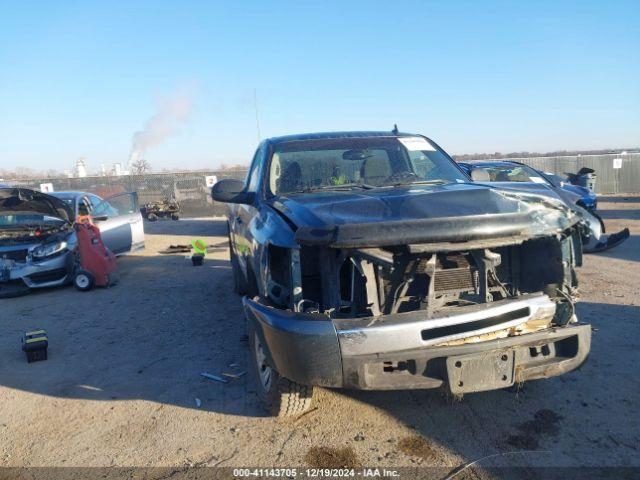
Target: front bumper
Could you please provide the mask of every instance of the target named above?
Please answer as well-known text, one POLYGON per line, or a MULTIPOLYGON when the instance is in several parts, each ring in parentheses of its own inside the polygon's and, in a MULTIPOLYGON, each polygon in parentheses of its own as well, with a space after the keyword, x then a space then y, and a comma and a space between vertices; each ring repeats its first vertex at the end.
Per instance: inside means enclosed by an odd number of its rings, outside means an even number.
POLYGON ((22 280, 27 287, 32 288, 54 287, 68 283, 71 281, 74 269, 75 257, 75 252, 71 251, 64 251, 54 257, 37 261, 29 259, 19 262, 8 262, 0 260, 0 266, 5 272, 0 278, 10 281, 22 280))
POLYGON ((270 364, 285 377, 302 384, 370 390, 425 389, 446 386, 455 394, 503 388, 523 381, 556 376, 575 369, 585 361, 590 349, 591 327, 584 324, 574 324, 490 340, 436 347, 445 341, 472 337, 521 325, 543 313, 553 304, 546 295, 528 295, 518 299, 471 307, 457 307, 460 314, 427 319, 424 311, 382 316, 371 319, 329 319, 322 315, 302 314, 276 309, 244 297, 245 313, 267 350, 267 358, 270 364))

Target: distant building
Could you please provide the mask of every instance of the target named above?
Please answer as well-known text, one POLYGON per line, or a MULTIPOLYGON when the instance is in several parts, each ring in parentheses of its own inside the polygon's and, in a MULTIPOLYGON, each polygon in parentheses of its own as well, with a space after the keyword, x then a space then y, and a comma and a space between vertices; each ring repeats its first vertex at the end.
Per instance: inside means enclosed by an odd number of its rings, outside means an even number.
POLYGON ((82 178, 86 177, 87 175, 86 160, 84 157, 81 157, 76 160, 75 170, 74 173, 75 173, 75 177, 82 178))
POLYGON ((121 163, 114 163, 111 170, 111 175, 120 176, 129 174, 129 171, 123 169, 121 163))

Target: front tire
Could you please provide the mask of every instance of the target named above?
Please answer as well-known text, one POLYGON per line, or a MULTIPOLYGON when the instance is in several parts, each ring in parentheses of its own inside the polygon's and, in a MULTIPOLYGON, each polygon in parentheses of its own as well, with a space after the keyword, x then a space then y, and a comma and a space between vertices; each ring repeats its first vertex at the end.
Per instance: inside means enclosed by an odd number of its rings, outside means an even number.
POLYGON ((254 329, 249 335, 250 343, 252 369, 257 386, 258 395, 269 413, 274 416, 281 418, 295 418, 308 411, 311 407, 313 392, 313 386, 303 385, 283 377, 274 369, 266 363, 266 356, 257 334, 254 329))

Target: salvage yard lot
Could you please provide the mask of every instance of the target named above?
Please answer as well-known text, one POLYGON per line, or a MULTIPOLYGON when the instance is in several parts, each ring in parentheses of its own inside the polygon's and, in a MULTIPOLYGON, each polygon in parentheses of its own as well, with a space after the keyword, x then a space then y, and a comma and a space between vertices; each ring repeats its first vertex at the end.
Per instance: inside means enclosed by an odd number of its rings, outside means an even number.
POLYGON ((199 374, 249 371, 244 319, 239 296, 233 294, 224 219, 166 221, 147 225, 146 252, 119 259, 121 282, 115 287, 80 294, 71 287, 35 293, 21 298, 0 300, 0 466, 155 466, 182 467, 194 465, 277 466, 325 465, 326 447, 342 449, 347 464, 371 466, 440 466, 449 469, 481 457, 503 452, 540 451, 486 460, 483 465, 541 465, 640 466, 640 379, 637 374, 640 364, 640 197, 601 197, 600 209, 610 233, 630 226, 632 237, 616 250, 585 257, 585 266, 579 270, 582 300, 578 307, 579 318, 595 327, 590 358, 581 369, 556 378, 528 383, 520 393, 508 390, 468 395, 456 403, 436 391, 386 392, 357 392, 319 389, 314 410, 294 422, 279 422, 266 416, 260 408, 249 374, 224 384, 203 378, 199 374), (28 364, 20 347, 20 335, 36 327, 48 330, 50 344, 48 361, 28 364), (184 254, 164 255, 157 253, 172 244, 187 243, 198 237, 215 246, 202 267, 193 267, 184 254))

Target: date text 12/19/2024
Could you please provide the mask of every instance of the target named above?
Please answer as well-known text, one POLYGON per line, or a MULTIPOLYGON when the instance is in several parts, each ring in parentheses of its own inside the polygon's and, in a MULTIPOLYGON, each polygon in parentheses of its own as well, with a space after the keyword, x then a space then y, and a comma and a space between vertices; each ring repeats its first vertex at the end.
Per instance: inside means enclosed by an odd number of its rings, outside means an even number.
POLYGON ((303 478, 358 478, 356 477, 369 478, 383 477, 390 478, 401 476, 397 470, 382 468, 364 468, 360 469, 344 468, 240 468, 235 468, 232 475, 237 478, 247 477, 248 478, 294 478, 298 477, 303 478))

